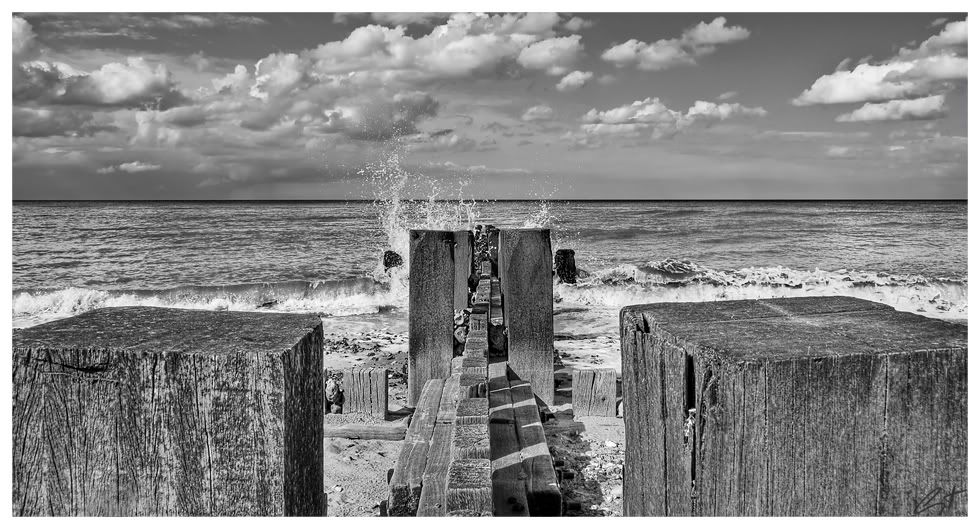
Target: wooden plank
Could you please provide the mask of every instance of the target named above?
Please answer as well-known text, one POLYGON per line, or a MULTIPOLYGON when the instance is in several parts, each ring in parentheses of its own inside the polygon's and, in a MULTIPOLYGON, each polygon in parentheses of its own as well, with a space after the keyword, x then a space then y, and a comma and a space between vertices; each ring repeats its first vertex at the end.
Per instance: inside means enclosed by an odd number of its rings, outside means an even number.
POLYGON ((361 423, 338 424, 324 423, 324 437, 332 437, 353 439, 402 440, 405 438, 408 425, 407 416, 406 419, 379 424, 361 423))
POLYGON ((490 378, 488 382, 489 429, 491 446, 492 491, 495 516, 528 516, 527 494, 520 454, 520 444, 517 433, 509 383, 504 362, 497 362, 490 365, 490 378))
POLYGON ((73 317, 13 332, 12 429, 12 512, 18 516, 239 516, 323 515, 323 410, 322 321, 311 315, 203 311, 141 307, 102 308, 73 317))
POLYGON ((480 263, 480 277, 484 279, 490 278, 492 274, 492 265, 489 260, 485 260, 480 263))
POLYGON ((554 404, 554 369, 552 260, 550 231, 546 229, 500 229, 500 277, 503 300, 504 323, 507 329, 508 363, 520 378, 529 382, 535 395, 548 405, 554 404))
POLYGON ((491 326, 500 326, 504 324, 502 299, 500 288, 500 280, 496 278, 491 279, 489 322, 491 326))
POLYGON ((540 412, 529 383, 519 379, 510 380, 516 431, 521 447, 521 463, 525 476, 525 482, 530 516, 559 516, 561 512, 561 494, 554 468, 554 462, 548 447, 543 427, 540 421, 540 412))
POLYGON ((606 368, 604 369, 574 369, 572 375, 572 407, 575 416, 603 416, 616 417, 616 369, 606 368))
POLYGON ((458 311, 469 307, 470 297, 468 285, 469 278, 472 272, 473 233, 469 231, 454 231, 454 238, 455 242, 454 249, 455 271, 454 296, 454 309, 458 311))
POLYGON ((453 432, 453 424, 437 423, 435 426, 427 459, 427 464, 422 480, 422 488, 417 516, 433 517, 446 515, 446 497, 447 481, 453 432))
POLYGON ((343 409, 344 413, 360 413, 383 419, 387 418, 388 404, 388 368, 371 368, 360 366, 351 368, 345 370, 343 375, 344 389, 344 404, 343 409))
POLYGON ((460 382, 460 374, 455 374, 446 379, 444 385, 437 418, 437 423, 453 424, 455 418, 457 406, 460 400, 461 395, 460 382))
POLYGON ((443 379, 451 375, 451 362, 454 346, 454 323, 455 269, 454 254, 455 237, 452 231, 411 230, 409 240, 410 277, 409 282, 409 361, 408 406, 415 406, 426 381, 433 379, 443 379))
POLYGON ((490 461, 486 459, 457 459, 450 463, 447 481, 446 506, 447 512, 462 511, 468 511, 483 516, 491 516, 493 511, 490 461))
POLYGON ((437 420, 444 382, 438 378, 426 382, 413 418, 406 434, 405 440, 389 484, 388 510, 389 516, 415 516, 417 511, 422 488, 422 479, 427 466, 430 443, 437 420))

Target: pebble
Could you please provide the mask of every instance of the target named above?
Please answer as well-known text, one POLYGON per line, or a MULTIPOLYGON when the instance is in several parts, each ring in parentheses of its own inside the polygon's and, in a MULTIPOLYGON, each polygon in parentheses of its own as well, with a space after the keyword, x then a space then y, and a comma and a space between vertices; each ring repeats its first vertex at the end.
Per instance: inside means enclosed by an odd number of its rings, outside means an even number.
POLYGON ((608 441, 605 441, 605 446, 610 448, 614 448, 618 446, 618 444, 617 443, 610 440, 606 440, 608 441))

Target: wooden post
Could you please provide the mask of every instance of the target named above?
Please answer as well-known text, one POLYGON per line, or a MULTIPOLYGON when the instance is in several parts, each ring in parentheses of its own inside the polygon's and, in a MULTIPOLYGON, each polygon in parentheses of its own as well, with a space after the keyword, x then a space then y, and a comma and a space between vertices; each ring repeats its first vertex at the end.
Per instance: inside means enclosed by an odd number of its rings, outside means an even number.
POLYGON ((455 241, 454 252, 455 265, 454 308, 457 311, 465 309, 469 307, 470 298, 468 284, 469 278, 472 272, 473 233, 469 231, 454 231, 454 237, 455 241))
POLYGON ((884 305, 846 297, 806 297, 700 303, 671 303, 626 307, 621 312, 623 378, 626 436, 624 475, 624 514, 628 516, 850 516, 965 515, 967 479, 967 327, 894 310, 884 305), (934 492, 945 498, 942 502, 923 501, 934 492))
POLYGON ((548 405, 554 404, 553 293, 552 276, 552 255, 549 229, 502 229, 500 233, 500 275, 504 314, 504 322, 507 330, 508 360, 511 367, 520 378, 530 382, 533 393, 548 405))
POLYGON ((554 271, 560 282, 570 284, 576 284, 577 280, 577 270, 575 260, 575 254, 574 250, 568 249, 560 249, 555 251, 554 260, 554 271))
POLYGON ((450 231, 410 230, 409 330, 409 363, 408 406, 415 406, 425 383, 433 379, 443 379, 450 375, 454 344, 454 305, 456 268, 454 262, 455 234, 450 231))
POLYGON ((353 367, 344 371, 344 400, 343 413, 361 413, 384 419, 387 417, 388 405, 388 369, 384 368, 353 367))
POLYGON ((323 514, 323 414, 322 321, 315 315, 203 311, 139 307, 102 308, 77 316, 13 332, 12 490, 15 516, 318 516, 323 514))
POLYGON ((572 384, 572 407, 575 417, 590 416, 603 416, 616 417, 616 370, 611 368, 604 369, 573 369, 572 384))

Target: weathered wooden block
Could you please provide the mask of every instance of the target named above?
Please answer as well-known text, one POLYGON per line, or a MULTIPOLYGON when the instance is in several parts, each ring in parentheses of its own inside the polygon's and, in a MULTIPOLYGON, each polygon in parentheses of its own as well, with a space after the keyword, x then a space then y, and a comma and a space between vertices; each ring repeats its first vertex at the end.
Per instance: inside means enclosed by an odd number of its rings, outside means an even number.
POLYGON ((574 369, 572 376, 572 408, 575 416, 604 416, 615 417, 617 401, 616 396, 616 369, 608 368, 606 369, 574 369))
POLYGON ((445 423, 452 424, 454 421, 458 404, 461 398, 460 374, 454 374, 445 380, 437 418, 437 423, 445 423))
POLYGON ((388 516, 416 516, 423 486, 423 479, 428 463, 430 447, 437 422, 443 390, 443 381, 439 379, 432 379, 425 384, 412 420, 410 424, 397 462, 389 482, 388 516))
POLYGON ((201 311, 139 307, 101 309, 13 333, 13 514, 24 516, 140 516, 323 515, 323 421, 322 322, 312 315, 201 311))
POLYGON ((491 441, 492 494, 495 516, 529 516, 526 480, 521 458, 521 445, 518 436, 509 382, 504 361, 490 364, 489 371, 488 390, 489 424, 488 428, 491 441))
POLYGON ((343 408, 343 413, 357 413, 369 415, 383 419, 387 417, 388 405, 388 369, 382 368, 355 367, 347 369, 343 372, 344 403, 343 408))
POLYGON ((473 233, 469 231, 454 231, 455 244, 454 248, 455 272, 454 295, 454 310, 460 310, 465 309, 469 307, 470 297, 468 283, 472 270, 473 233))
POLYGON ((467 424, 455 423, 451 452, 452 459, 489 459, 490 455, 490 445, 487 424, 467 424))
POLYGON ((486 459, 456 459, 451 462, 448 473, 446 498, 447 506, 447 511, 451 516, 454 511, 469 511, 468 516, 491 516, 493 511, 492 500, 490 461, 486 459))
POLYGON ((451 361, 453 356, 454 338, 455 254, 455 234, 450 231, 410 230, 409 324, 409 366, 408 403, 410 407, 416 404, 425 383, 429 380, 447 378, 451 373, 451 361))
POLYGON ((487 322, 487 314, 471 314, 469 322, 469 332, 472 333, 478 331, 482 331, 486 332, 488 327, 487 322))
POLYGON ((456 412, 455 424, 467 424, 488 425, 488 416, 489 410, 487 398, 464 398, 459 401, 456 412))
POLYGON ((931 514, 966 515, 967 461, 966 327, 895 310, 884 305, 841 296, 699 303, 671 303, 626 307, 621 312, 626 448, 624 471, 624 515, 764 515, 847 516, 931 514))
POLYGON ((535 395, 548 405, 554 404, 554 363, 552 257, 549 229, 502 229, 500 233, 499 268, 504 308, 504 321, 507 331, 508 363, 520 378, 529 382, 535 395))

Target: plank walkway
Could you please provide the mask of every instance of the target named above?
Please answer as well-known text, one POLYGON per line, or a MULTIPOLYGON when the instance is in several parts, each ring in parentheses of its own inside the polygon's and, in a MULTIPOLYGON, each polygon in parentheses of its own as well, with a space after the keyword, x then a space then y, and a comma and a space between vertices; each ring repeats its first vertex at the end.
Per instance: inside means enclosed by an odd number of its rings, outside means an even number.
POLYGON ((468 323, 462 355, 451 359, 451 375, 425 383, 401 453, 389 483, 388 515, 396 516, 560 516, 562 503, 553 461, 546 442, 539 405, 530 383, 520 379, 506 361, 490 362, 491 346, 498 353, 506 351, 502 337, 505 333, 504 304, 500 279, 495 274, 496 241, 490 241, 496 230, 482 230, 472 242, 472 259, 457 258, 456 265, 468 268, 455 274, 457 278, 475 276, 468 323))

